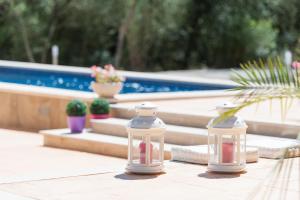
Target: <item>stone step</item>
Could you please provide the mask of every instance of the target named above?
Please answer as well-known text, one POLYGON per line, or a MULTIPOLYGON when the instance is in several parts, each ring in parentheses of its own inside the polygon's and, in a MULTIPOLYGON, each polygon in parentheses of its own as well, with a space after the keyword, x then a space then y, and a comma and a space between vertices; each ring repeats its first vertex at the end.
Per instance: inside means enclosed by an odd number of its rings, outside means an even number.
MULTIPOLYGON (((207 130, 205 129, 189 127, 180 126, 172 125, 167 125, 165 136, 165 142, 170 144, 183 145, 194 145, 207 144, 207 130)), ((108 135, 123 137, 127 137, 126 126, 129 121, 129 120, 125 119, 115 118, 111 118, 107 119, 103 119, 99 120, 93 119, 89 122, 91 122, 91 126, 92 132, 108 135)))
MULTIPOLYGON (((166 124, 170 124, 189 127, 205 128, 207 124, 212 117, 213 116, 204 116, 189 114, 183 113, 179 113, 161 110, 159 110, 158 115, 158 117, 162 119, 166 124)), ((112 105, 111 106, 111 112, 113 117, 118 118, 126 119, 130 119, 135 116, 135 111, 132 106, 121 104, 114 104, 112 105)))
MULTIPOLYGON (((271 136, 278 137, 291 138, 296 139, 300 130, 300 125, 276 122, 263 121, 253 120, 246 120, 248 127, 247 132, 253 134, 271 136)), ((212 115, 185 113, 180 113, 172 111, 164 110, 159 110, 158 117, 162 119, 166 124, 170 124, 180 126, 199 128, 205 129, 208 122, 212 119, 212 115)), ((135 114, 133 107, 125 104, 115 104, 111 106, 111 112, 113 117, 118 118, 127 119, 131 119, 135 114)))
MULTIPOLYGON (((123 158, 127 158, 128 145, 128 141, 126 137, 107 135, 96 133, 91 132, 87 129, 84 133, 78 134, 71 134, 69 129, 56 129, 52 130, 44 130, 39 132, 43 134, 43 138, 44 146, 66 149, 99 154, 110 156, 123 158)), ((292 139, 280 138, 247 134, 247 147, 254 147, 259 149, 259 156, 262 157, 277 159, 281 157, 281 155, 288 153, 288 157, 296 157, 300 155, 300 141, 292 139)), ((171 149, 187 149, 192 152, 196 145, 191 145, 187 146, 170 144, 166 143, 165 146, 165 159, 171 159, 171 149)), ((200 147, 201 145, 196 148, 200 147)))
MULTIPOLYGON (((78 134, 71 134, 69 129, 55 129, 53 130, 44 130, 40 131, 40 134, 43 134, 43 142, 44 146, 65 149, 80 151, 85 152, 105 155, 110 156, 123 158, 127 158, 128 144, 128 139, 124 137, 115 136, 109 135, 105 135, 97 133, 89 132, 87 129, 85 132, 78 134)), ((166 160, 169 160, 171 157, 171 148, 179 146, 177 145, 165 144, 164 149, 164 155, 166 160)))
MULTIPOLYGON (((206 129, 187 127, 171 125, 167 125, 167 129, 165 135, 165 139, 166 143, 174 144, 183 146, 200 145, 207 144, 207 131, 206 129)), ((266 155, 269 157, 275 156, 276 152, 281 152, 288 148, 296 147, 298 149, 300 145, 300 140, 294 139, 277 137, 260 135, 252 134, 247 134, 247 146, 252 147, 256 147, 265 150, 262 152, 270 152, 270 155, 266 155)), ((129 120, 126 119, 110 118, 103 120, 91 120, 91 125, 93 132, 98 133, 117 136, 122 137, 127 137, 126 126, 129 120)), ((264 155, 261 156, 264 157, 264 155)))

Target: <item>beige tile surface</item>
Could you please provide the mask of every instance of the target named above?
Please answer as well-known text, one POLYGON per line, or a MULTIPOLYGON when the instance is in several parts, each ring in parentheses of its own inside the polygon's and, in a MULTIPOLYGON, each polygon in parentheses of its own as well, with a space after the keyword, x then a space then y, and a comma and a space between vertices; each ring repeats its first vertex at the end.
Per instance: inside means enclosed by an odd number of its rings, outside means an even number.
POLYGON ((158 176, 145 176, 124 174, 124 168, 126 160, 84 153, 41 147, 42 139, 40 135, 12 131, 1 129, 0 134, 0 176, 2 180, 0 184, 0 200, 6 194, 10 194, 34 199, 57 200, 92 199, 107 199, 111 200, 118 199, 203 199, 234 199, 238 200, 247 199, 285 199, 292 200, 300 198, 300 169, 300 158, 287 159, 281 162, 277 160, 260 159, 258 163, 247 164, 247 173, 241 174, 215 174, 206 172, 206 166, 186 164, 175 162, 166 162, 166 173, 158 176))
POLYGON ((80 152, 70 151, 44 147, 42 145, 42 135, 33 134, 21 132, 11 131, 0 129, 0 157, 3 159, 0 159, 0 184, 2 183, 21 182, 31 180, 49 179, 54 178, 61 177, 76 176, 90 174, 105 173, 123 169, 126 163, 125 160, 80 152))
POLYGON ((22 196, 16 195, 11 193, 5 192, 0 191, 0 198, 4 200, 33 200, 33 198, 22 196))

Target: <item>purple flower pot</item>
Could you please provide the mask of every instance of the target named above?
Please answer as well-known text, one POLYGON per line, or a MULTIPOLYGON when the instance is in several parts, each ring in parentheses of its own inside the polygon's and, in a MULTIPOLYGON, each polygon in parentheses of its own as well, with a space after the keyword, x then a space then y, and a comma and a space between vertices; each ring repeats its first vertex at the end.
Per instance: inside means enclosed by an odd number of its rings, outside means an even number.
POLYGON ((106 119, 110 117, 109 114, 90 114, 90 118, 93 119, 106 119))
POLYGON ((68 125, 71 131, 71 133, 81 133, 85 126, 86 116, 68 116, 68 125))

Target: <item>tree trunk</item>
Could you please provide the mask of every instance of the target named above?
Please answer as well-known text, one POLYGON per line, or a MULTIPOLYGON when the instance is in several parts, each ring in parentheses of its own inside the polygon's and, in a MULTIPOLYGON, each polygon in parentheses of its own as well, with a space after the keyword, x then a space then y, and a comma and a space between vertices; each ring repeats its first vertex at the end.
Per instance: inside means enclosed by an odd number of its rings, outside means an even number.
POLYGON ((137 1, 136 0, 132 0, 132 2, 130 6, 129 10, 125 19, 122 23, 119 29, 118 39, 116 52, 115 61, 115 65, 117 66, 119 65, 122 58, 123 48, 124 43, 124 39, 128 31, 128 29, 132 20, 134 16, 136 5, 137 1))
POLYGON ((16 18, 19 23, 21 31, 22 38, 24 45, 25 50, 27 57, 30 62, 35 62, 34 56, 33 55, 32 50, 30 46, 30 42, 29 39, 27 29, 24 22, 23 17, 14 9, 15 5, 14 0, 11 0, 10 3, 11 9, 12 9, 14 14, 16 18))
POLYGON ((51 45, 51 41, 56 30, 57 24, 58 26, 59 19, 64 12, 66 8, 71 1, 72 0, 67 0, 59 6, 58 2, 59 1, 55 0, 55 5, 54 5, 50 16, 50 20, 48 24, 49 29, 48 30, 48 35, 44 43, 43 52, 42 50, 41 58, 41 62, 44 63, 46 62, 47 58, 47 53, 51 45))

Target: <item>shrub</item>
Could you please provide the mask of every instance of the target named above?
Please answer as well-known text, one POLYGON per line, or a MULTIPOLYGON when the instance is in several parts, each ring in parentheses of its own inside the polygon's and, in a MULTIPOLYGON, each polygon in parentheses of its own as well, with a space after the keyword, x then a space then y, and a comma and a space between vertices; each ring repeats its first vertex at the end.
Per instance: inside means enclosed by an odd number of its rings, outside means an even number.
POLYGON ((109 112, 109 102, 106 100, 105 99, 101 99, 97 98, 98 99, 94 99, 94 100, 90 106, 90 113, 93 114, 108 114, 109 112))
POLYGON ((67 106, 66 108, 66 112, 68 116, 85 116, 86 114, 86 104, 81 101, 82 100, 75 100, 77 99, 70 101, 67 106))

